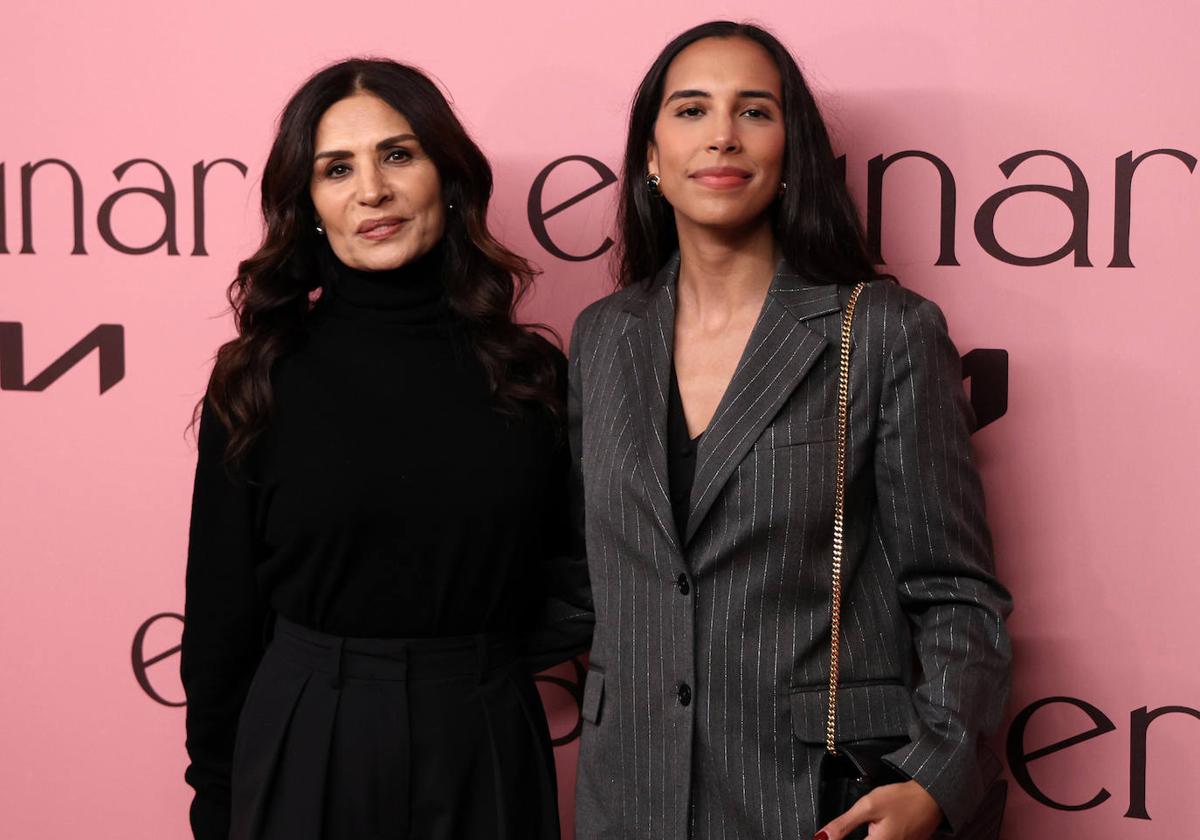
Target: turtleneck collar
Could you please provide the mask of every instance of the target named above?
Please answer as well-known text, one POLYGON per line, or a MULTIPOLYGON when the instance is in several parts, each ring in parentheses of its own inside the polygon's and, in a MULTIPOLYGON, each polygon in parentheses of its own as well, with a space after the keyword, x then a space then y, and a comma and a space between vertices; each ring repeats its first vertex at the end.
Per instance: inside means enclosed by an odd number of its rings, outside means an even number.
POLYGON ((450 318, 451 312, 441 276, 443 257, 442 245, 438 243, 426 254, 397 268, 383 271, 366 271, 347 266, 331 254, 327 275, 331 279, 325 291, 327 311, 336 317, 349 319, 404 324, 427 324, 443 322, 450 318))

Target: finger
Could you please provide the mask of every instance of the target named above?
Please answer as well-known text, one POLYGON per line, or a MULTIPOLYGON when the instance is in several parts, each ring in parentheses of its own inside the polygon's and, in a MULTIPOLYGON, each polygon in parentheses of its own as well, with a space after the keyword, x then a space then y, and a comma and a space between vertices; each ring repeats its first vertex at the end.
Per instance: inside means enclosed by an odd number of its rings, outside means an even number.
POLYGON ((862 797, 855 802, 849 810, 826 825, 814 836, 814 840, 841 840, 853 830, 872 819, 874 813, 872 801, 868 795, 862 797))

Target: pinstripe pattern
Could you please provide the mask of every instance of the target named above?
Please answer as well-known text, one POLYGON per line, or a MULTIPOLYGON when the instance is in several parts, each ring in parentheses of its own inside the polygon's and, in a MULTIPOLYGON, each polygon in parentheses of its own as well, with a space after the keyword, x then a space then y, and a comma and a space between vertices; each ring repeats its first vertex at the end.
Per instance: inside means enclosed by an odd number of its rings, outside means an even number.
MULTIPOLYGON (((668 492, 665 432, 674 325, 676 258, 651 285, 623 290, 585 309, 574 326, 571 360, 571 436, 583 475, 586 538, 597 623, 583 706, 584 727, 577 787, 577 836, 582 840, 645 838, 802 838, 816 831, 814 771, 822 749, 828 638, 838 332, 846 288, 813 285, 781 266, 729 387, 701 440, 686 535, 675 533, 668 492), (681 682, 693 691, 690 706, 677 699, 681 682), (675 586, 680 573, 692 582, 687 596, 675 586)), ((961 386, 959 360, 937 306, 891 283, 870 283, 859 299, 853 332, 842 657, 839 740, 906 734, 912 743, 890 758, 934 795, 953 826, 967 816, 981 793, 976 762, 977 735, 999 725, 1008 685, 1007 593, 994 577, 981 490, 969 448, 969 410, 961 386)))

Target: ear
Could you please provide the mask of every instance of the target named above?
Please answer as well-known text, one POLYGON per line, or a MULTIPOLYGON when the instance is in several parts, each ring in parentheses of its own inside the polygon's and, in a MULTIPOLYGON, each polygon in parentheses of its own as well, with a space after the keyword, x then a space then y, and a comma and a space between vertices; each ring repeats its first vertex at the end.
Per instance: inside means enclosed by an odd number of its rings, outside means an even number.
POLYGON ((657 148, 654 142, 650 141, 647 149, 646 172, 646 176, 657 174, 662 175, 659 171, 658 162, 657 148))

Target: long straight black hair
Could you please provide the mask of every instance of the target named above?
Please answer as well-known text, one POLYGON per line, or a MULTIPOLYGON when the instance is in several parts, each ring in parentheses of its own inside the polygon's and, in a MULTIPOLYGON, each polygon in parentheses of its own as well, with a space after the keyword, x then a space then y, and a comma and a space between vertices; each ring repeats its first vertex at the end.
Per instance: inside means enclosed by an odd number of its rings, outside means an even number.
POLYGON ((712 20, 681 33, 662 50, 642 80, 631 108, 618 211, 619 243, 613 255, 617 286, 625 287, 653 277, 679 245, 672 208, 666 201, 649 193, 646 182, 647 157, 663 95, 664 80, 671 62, 687 46, 706 38, 746 38, 762 46, 774 61, 780 74, 786 141, 782 177, 787 189, 770 210, 774 235, 789 265, 817 283, 852 283, 879 276, 869 256, 859 216, 836 164, 828 134, 817 104, 794 58, 775 36, 756 25, 712 20))

